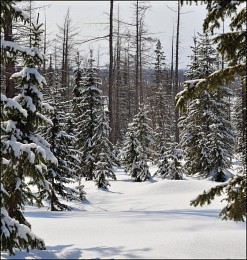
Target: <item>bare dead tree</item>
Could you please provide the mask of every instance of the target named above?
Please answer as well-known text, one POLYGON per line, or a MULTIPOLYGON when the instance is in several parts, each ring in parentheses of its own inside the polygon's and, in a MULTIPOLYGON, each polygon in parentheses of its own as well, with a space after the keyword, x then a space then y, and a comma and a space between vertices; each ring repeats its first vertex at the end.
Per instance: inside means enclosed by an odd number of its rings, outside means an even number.
POLYGON ((64 21, 62 26, 57 25, 60 32, 56 35, 58 40, 60 44, 60 51, 62 52, 61 63, 61 86, 63 90, 62 95, 64 99, 65 100, 69 99, 72 91, 71 90, 70 74, 71 70, 71 62, 73 58, 76 54, 76 38, 78 35, 78 29, 72 24, 72 20, 70 14, 70 9, 68 8, 65 16, 64 21))
MULTIPOLYGON (((174 107, 176 106, 175 99, 176 94, 178 93, 180 84, 179 81, 179 73, 178 69, 179 61, 179 43, 180 23, 180 15, 190 13, 194 11, 192 11, 181 13, 181 9, 180 0, 178 0, 177 3, 177 10, 174 10, 168 6, 167 7, 172 11, 177 13, 177 24, 176 33, 175 60, 175 73, 173 77, 173 38, 175 37, 172 37, 172 67, 171 69, 173 86, 174 102, 174 107)), ((175 109, 175 133, 175 142, 179 143, 179 130, 178 126, 179 114, 179 110, 177 109, 175 109)))
MULTIPOLYGON (((175 97, 178 92, 179 87, 178 76, 178 72, 179 54, 179 38, 180 20, 180 1, 178 0, 177 3, 178 3, 177 16, 177 22, 176 39, 176 49, 175 66, 175 74, 174 95, 175 97)), ((179 111, 177 108, 175 111, 175 140, 178 144, 179 142, 179 130, 178 125, 179 115, 179 111)))
POLYGON ((172 39, 172 46, 171 53, 172 51, 171 56, 171 76, 172 92, 173 92, 174 75, 174 26, 173 24, 172 39))
POLYGON ((113 144, 114 142, 114 135, 115 137, 114 128, 114 113, 113 108, 114 110, 113 103, 113 7, 114 1, 112 0, 110 0, 110 23, 109 42, 109 60, 110 58, 109 65, 109 94, 108 92, 109 98, 109 125, 111 129, 110 134, 110 140, 113 144))
POLYGON ((136 115, 138 111, 138 107, 139 87, 139 1, 137 0, 136 3, 136 64, 135 81, 136 92, 135 95, 135 113, 136 115))
POLYGON ((120 65, 121 61, 121 48, 120 29, 119 9, 119 4, 118 7, 118 14, 117 29, 117 33, 116 52, 116 60, 115 64, 116 69, 114 70, 116 75, 115 86, 115 110, 115 118, 114 122, 115 128, 115 137, 114 139, 116 144, 117 139, 119 138, 120 128, 120 121, 121 123, 120 115, 120 111, 119 107, 120 105, 119 98, 120 100, 119 96, 122 83, 121 80, 121 69, 120 65))
MULTIPOLYGON (((43 48, 43 52, 46 56, 47 44, 47 23, 46 18, 46 14, 45 12, 45 16, 44 29, 44 35, 43 48)), ((43 64, 43 73, 45 73, 46 69, 46 59, 44 59, 43 64)))

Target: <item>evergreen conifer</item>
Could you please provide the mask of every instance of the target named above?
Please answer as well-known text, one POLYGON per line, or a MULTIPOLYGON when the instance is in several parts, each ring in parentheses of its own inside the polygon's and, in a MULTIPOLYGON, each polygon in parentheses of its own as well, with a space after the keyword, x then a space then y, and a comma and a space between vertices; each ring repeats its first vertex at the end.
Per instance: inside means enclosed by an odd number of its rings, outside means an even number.
MULTIPOLYGON (((246 13, 247 9, 243 1, 231 1, 227 2, 209 1, 202 1, 206 4, 206 8, 208 12, 203 25, 205 31, 209 28, 213 34, 215 28, 219 28, 220 26, 219 20, 225 20, 226 16, 231 17, 231 21, 229 25, 232 31, 230 32, 219 34, 214 40, 220 53, 225 56, 225 61, 228 62, 228 66, 209 75, 205 80, 197 82, 193 87, 187 86, 182 92, 177 95, 177 106, 183 109, 185 105, 191 97, 199 93, 206 88, 212 90, 231 82, 235 80, 236 76, 243 77, 243 83, 242 94, 246 93, 246 20, 246 13)), ((231 219, 237 221, 244 221, 246 217, 246 160, 245 158, 243 166, 238 174, 229 179, 225 184, 214 187, 207 192, 205 192, 190 203, 195 206, 199 205, 210 204, 215 197, 224 194, 227 206, 222 209, 220 213, 224 220, 231 219)), ((244 137, 246 134, 246 109, 243 113, 242 129, 244 137)), ((246 105, 246 94, 242 97, 242 104, 246 105)))
MULTIPOLYGON (((51 151, 49 145, 44 138, 36 133, 37 127, 41 124, 52 124, 52 122, 41 113, 46 112, 50 112, 54 109, 48 104, 43 102, 43 96, 40 90, 46 83, 45 79, 40 75, 37 69, 45 57, 38 51, 38 43, 41 32, 39 23, 36 25, 32 24, 33 47, 31 49, 22 47, 15 43, 5 41, 1 39, 1 45, 3 53, 3 59, 12 55, 4 55, 8 52, 12 54, 14 59, 20 54, 24 60, 25 66, 20 72, 14 73, 11 77, 12 79, 17 78, 21 80, 20 86, 21 92, 17 96, 12 99, 7 98, 1 94, 1 151, 3 163, 1 169, 1 204, 1 250, 7 250, 11 254, 15 254, 15 248, 24 249, 45 249, 44 241, 36 236, 31 231, 31 226, 26 219, 23 213, 24 207, 26 203, 42 205, 42 196, 50 192, 51 185, 45 180, 45 176, 47 169, 46 165, 50 162, 56 164, 57 160, 51 151), (30 185, 35 185, 38 189, 38 194, 34 194, 30 189, 30 185), (25 179, 29 176, 29 181, 25 179)), ((21 19, 25 19, 26 15, 16 7, 14 1, 1 2, 1 19, 2 17, 2 12, 7 10, 13 18, 17 18, 21 15, 21 19)))
POLYGON ((182 180, 183 178, 183 172, 184 170, 181 161, 183 158, 183 154, 181 149, 177 148, 177 144, 175 142, 163 155, 163 157, 159 163, 157 172, 154 174, 164 178, 165 178, 173 180, 182 180))
MULTIPOLYGON (((180 119, 181 135, 181 145, 185 152, 185 168, 190 176, 197 174, 202 177, 210 177, 212 180, 224 182, 227 178, 227 170, 230 166, 230 161, 233 156, 233 150, 234 138, 232 126, 228 119, 228 115, 225 108, 230 106, 228 97, 232 96, 229 88, 225 86, 221 86, 217 91, 212 91, 204 90, 196 98, 188 103, 187 114, 180 119)), ((219 63, 215 49, 213 48, 209 37, 206 32, 204 35, 200 34, 197 40, 191 57, 192 63, 189 67, 190 68, 187 74, 192 80, 199 80, 195 77, 205 78, 218 68, 218 63, 219 63)))

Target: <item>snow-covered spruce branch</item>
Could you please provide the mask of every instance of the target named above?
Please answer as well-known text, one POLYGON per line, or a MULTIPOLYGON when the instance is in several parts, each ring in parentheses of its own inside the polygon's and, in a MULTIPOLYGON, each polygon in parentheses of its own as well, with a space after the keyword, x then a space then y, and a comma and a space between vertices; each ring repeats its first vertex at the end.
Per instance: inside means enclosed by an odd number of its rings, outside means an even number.
POLYGON ((17 55, 19 54, 20 55, 24 57, 24 59, 29 57, 33 57, 38 56, 40 60, 41 60, 45 59, 45 55, 37 50, 37 48, 22 47, 22 46, 15 42, 4 40, 1 36, 0 46, 1 50, 3 50, 9 53, 13 53, 17 55))
POLYGON ((237 75, 245 75, 246 73, 246 63, 242 63, 234 66, 230 66, 224 69, 220 70, 214 72, 204 79, 200 79, 191 81, 185 81, 184 84, 185 87, 183 91, 179 92, 176 96, 176 107, 182 110, 184 110, 187 102, 197 95, 203 90, 206 89, 211 90, 215 90, 220 86, 224 85, 234 80, 237 75))
POLYGON ((206 204, 211 204, 212 200, 214 200, 215 196, 221 196, 222 194, 226 194, 226 198, 221 201, 227 201, 227 205, 221 210, 220 215, 224 221, 228 219, 236 221, 244 221, 244 217, 246 218, 246 174, 238 174, 226 182, 216 186, 212 188, 207 192, 204 190, 203 194, 201 194, 195 199, 190 202, 190 205, 197 206, 202 206, 206 204))
MULTIPOLYGON (((1 96, 0 101, 2 103, 4 103, 5 107, 12 109, 14 109, 20 112, 23 116, 27 117, 27 113, 26 109, 23 109, 21 105, 14 99, 10 98, 8 98, 3 94, 1 92, 1 96)), ((3 113, 5 112, 3 111, 2 111, 3 113)))

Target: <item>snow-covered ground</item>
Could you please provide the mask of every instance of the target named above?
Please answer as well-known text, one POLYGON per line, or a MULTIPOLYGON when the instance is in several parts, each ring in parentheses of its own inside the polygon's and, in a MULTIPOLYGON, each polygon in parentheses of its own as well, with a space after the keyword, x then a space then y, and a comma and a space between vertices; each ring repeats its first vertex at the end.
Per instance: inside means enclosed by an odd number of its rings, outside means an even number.
MULTIPOLYGON (((157 178, 151 181, 140 183, 132 182, 122 170, 118 169, 116 173, 118 180, 110 182, 111 186, 108 191, 98 190, 93 182, 85 182, 88 203, 68 203, 74 206, 74 211, 68 212, 53 212, 47 211, 47 207, 39 208, 26 206, 25 215, 31 224, 34 233, 44 239, 47 249, 43 251, 33 250, 29 253, 17 251, 16 256, 9 257, 6 253, 1 254, 2 259, 116 259, 132 259, 136 258, 145 259, 179 259, 246 259, 246 223, 236 223, 232 221, 222 221, 218 214, 224 204, 219 197, 211 205, 195 208, 190 206, 190 201, 203 191, 217 184, 206 180, 196 180, 190 179, 178 181, 174 180, 164 180, 157 178)), ((154 173, 155 167, 151 168, 154 173)))

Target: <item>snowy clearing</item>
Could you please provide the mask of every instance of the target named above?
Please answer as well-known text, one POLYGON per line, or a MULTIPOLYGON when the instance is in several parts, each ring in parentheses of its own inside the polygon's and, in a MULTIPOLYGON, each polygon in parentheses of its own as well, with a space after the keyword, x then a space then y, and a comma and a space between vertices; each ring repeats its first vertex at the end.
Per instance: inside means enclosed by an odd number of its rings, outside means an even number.
MULTIPOLYGON (((213 204, 208 206, 195 208, 189 205, 190 201, 203 191, 217 184, 206 180, 196 180, 190 179, 178 181, 174 180, 163 180, 159 178, 141 183, 132 182, 129 177, 119 168, 116 174, 118 181, 110 181, 111 185, 108 191, 98 190, 93 182, 89 181, 85 182, 85 187, 88 202, 80 203, 68 203, 76 209, 70 212, 51 212, 45 207, 39 209, 35 207, 26 206, 25 215, 32 226, 32 232, 44 239, 46 246, 46 251, 33 250, 29 253, 17 251, 16 256, 9 256, 5 253, 1 254, 2 259, 108 259, 132 259, 136 258, 143 259, 179 259, 246 259, 246 223, 236 223, 232 221, 222 221, 218 214, 223 205, 218 197, 213 204)), ((150 172, 154 173, 156 168, 152 167, 150 172)))

